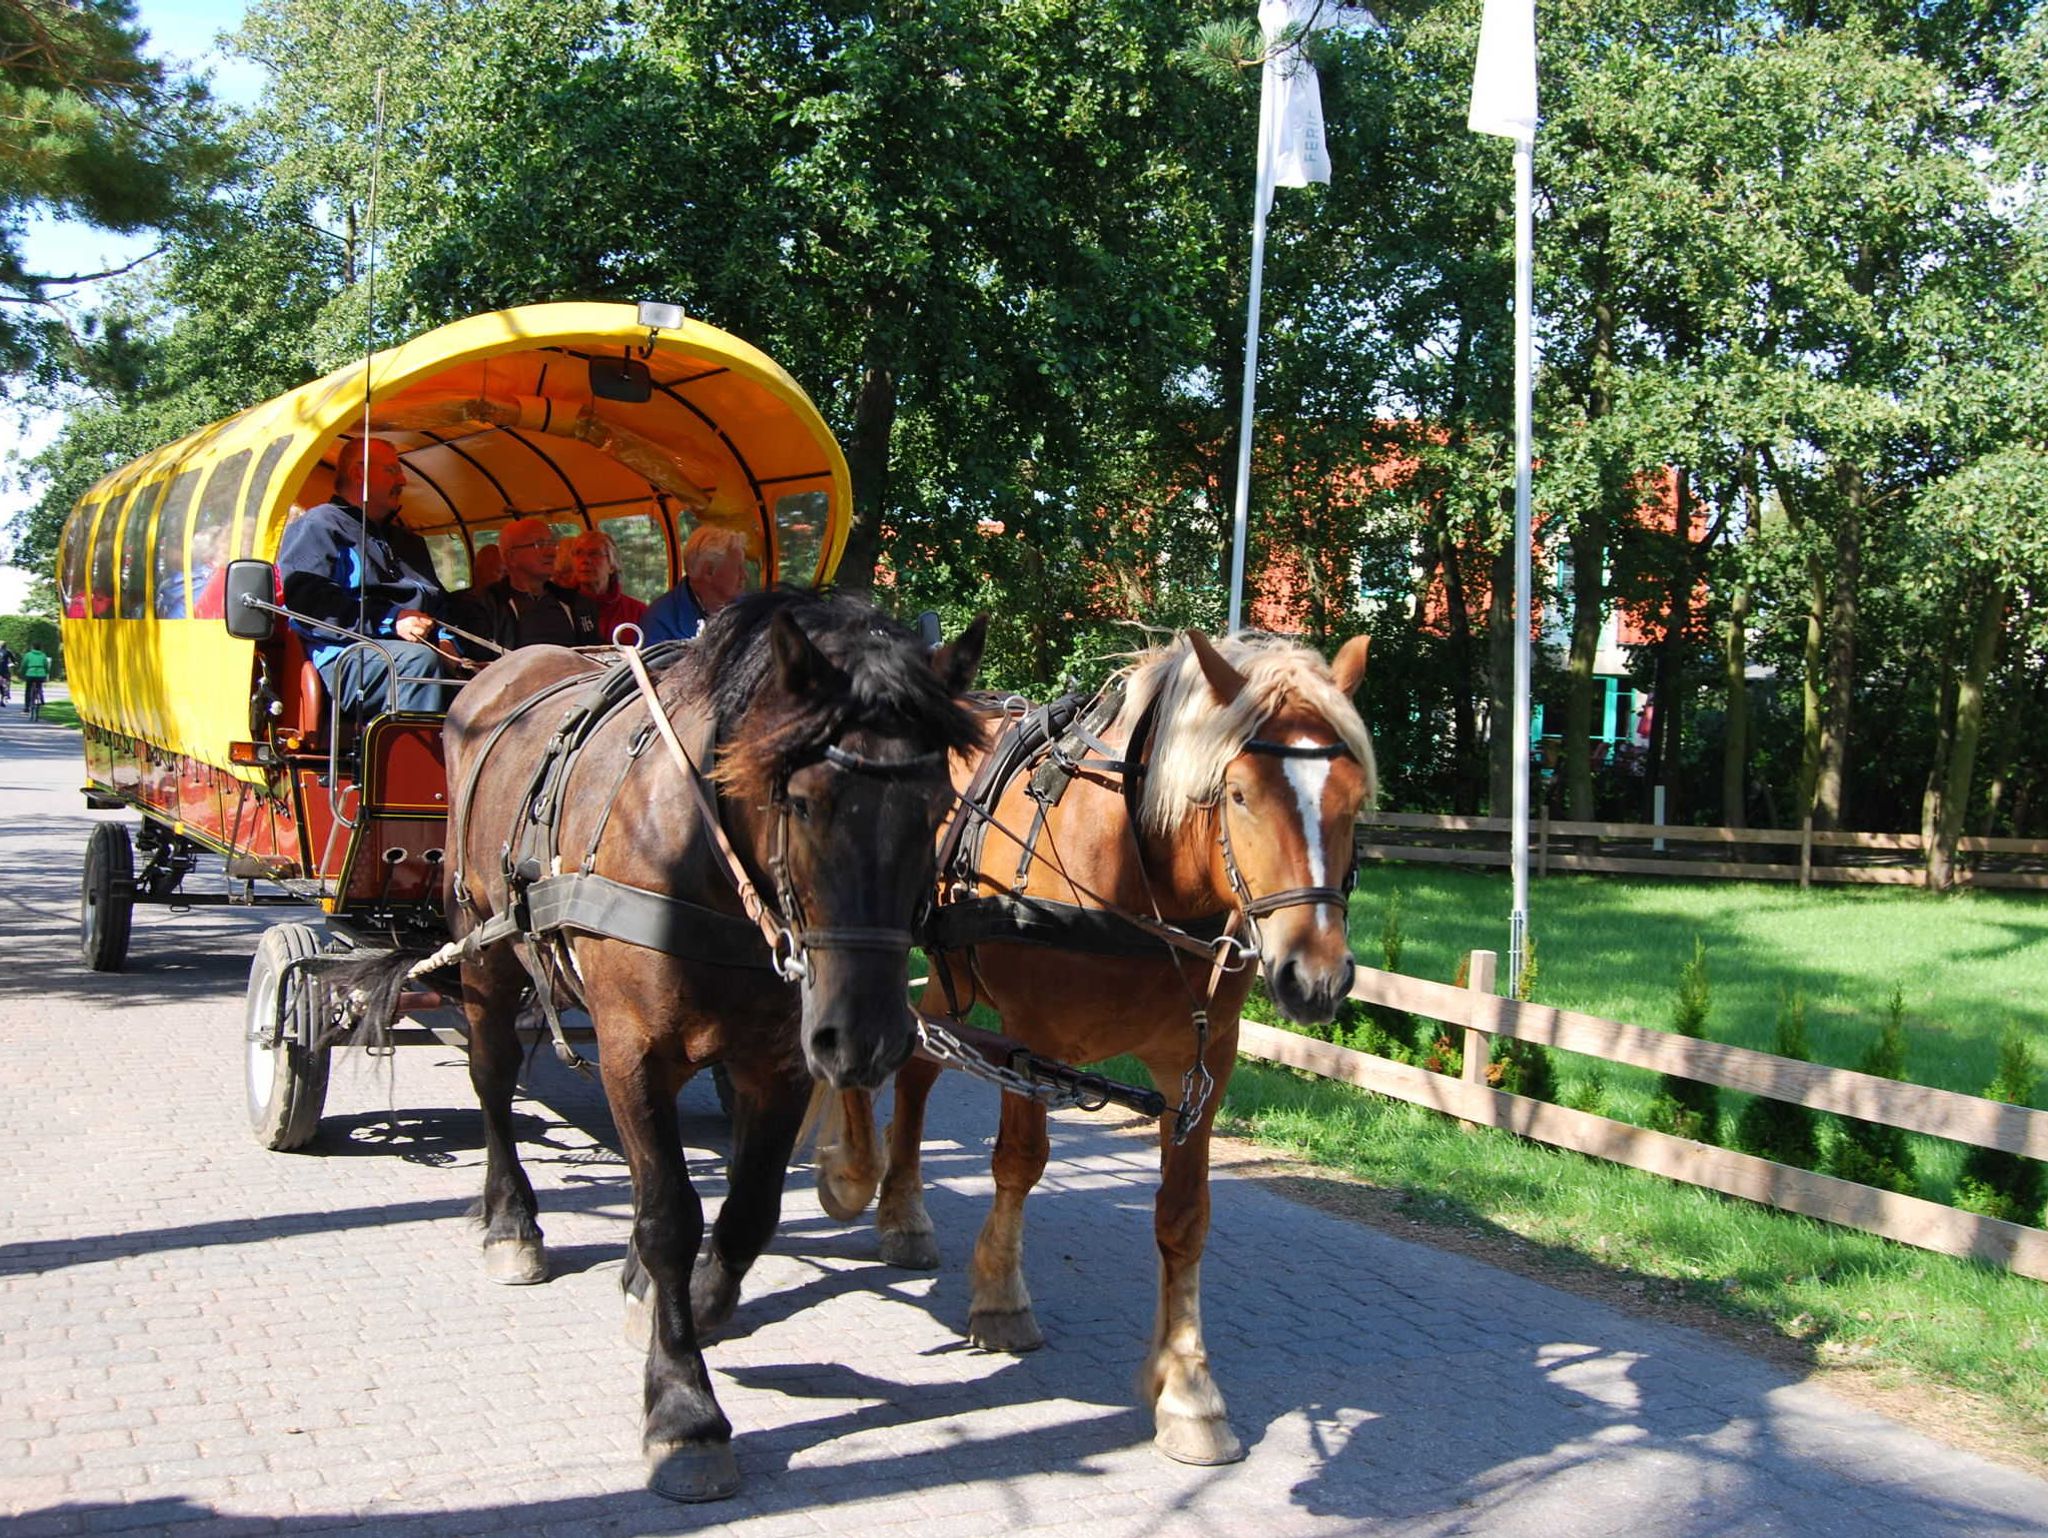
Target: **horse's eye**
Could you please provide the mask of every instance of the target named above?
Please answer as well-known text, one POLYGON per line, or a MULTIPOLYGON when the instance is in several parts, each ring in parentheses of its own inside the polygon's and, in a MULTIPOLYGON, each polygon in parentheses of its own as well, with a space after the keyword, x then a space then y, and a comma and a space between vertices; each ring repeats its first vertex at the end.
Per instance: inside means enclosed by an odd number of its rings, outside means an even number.
POLYGON ((1242 808, 1247 805, 1245 794, 1240 786, 1232 785, 1229 790, 1233 803, 1242 808))
POLYGON ((789 812, 797 821, 807 823, 812 819, 812 804, 807 798, 793 796, 788 799, 789 812))

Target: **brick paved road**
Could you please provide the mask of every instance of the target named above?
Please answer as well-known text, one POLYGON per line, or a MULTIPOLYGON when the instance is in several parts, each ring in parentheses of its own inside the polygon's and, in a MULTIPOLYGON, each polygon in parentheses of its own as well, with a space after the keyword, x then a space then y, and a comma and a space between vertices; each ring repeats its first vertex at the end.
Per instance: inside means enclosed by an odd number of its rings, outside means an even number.
MULTIPOLYGON (((482 1282, 465 1209, 479 1186, 480 1124, 454 1053, 410 1048, 391 1067, 339 1063, 317 1154, 264 1154, 243 1126, 237 1028, 255 915, 139 913, 131 973, 99 978, 74 955, 76 869, 91 819, 76 797, 76 737, 0 717, 0 1514, 5 1538, 94 1531, 643 1534, 999 1533, 1528 1535, 1532 1538, 1743 1538, 1763 1534, 2008 1535, 2048 1533, 2048 1485, 1909 1433, 1712 1342, 1294 1205, 1245 1181, 1219 1180, 1207 1288, 1211 1348, 1250 1458, 1228 1470, 1189 1470, 1158 1458, 1130 1394, 1152 1307, 1149 1152, 1130 1131, 1062 1116, 1052 1170, 1032 1209, 1032 1279, 1050 1348, 1017 1360, 965 1348, 963 1259, 985 1197, 991 1097, 959 1082, 936 1103, 928 1159, 945 1260, 935 1277, 875 1265, 869 1232, 826 1220, 802 1177, 729 1336, 709 1353, 746 1483, 738 1499, 712 1508, 676 1508, 639 1489, 636 1356, 620 1342, 616 1282, 629 1196, 600 1100, 585 1084, 542 1062, 521 1108, 558 1277, 544 1288, 504 1290, 482 1282)), ((706 1088, 691 1087, 685 1133, 708 1200, 718 1197, 720 1129, 706 1088)))

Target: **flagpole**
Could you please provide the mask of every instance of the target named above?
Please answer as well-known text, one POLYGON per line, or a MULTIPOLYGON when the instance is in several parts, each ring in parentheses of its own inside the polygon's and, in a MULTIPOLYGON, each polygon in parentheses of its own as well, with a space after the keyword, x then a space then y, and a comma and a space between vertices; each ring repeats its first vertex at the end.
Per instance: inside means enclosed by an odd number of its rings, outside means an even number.
POLYGON ((1252 250, 1234 508, 1234 529, 1228 611, 1227 634, 1241 629, 1243 584, 1247 539, 1249 486, 1267 212, 1272 199, 1270 136, 1273 131, 1273 103, 1268 74, 1262 74, 1252 250))
POLYGON ((1529 774, 1531 718, 1532 404, 1533 374, 1533 138, 1517 137, 1514 141, 1516 259, 1515 276, 1515 553, 1514 744, 1512 794, 1511 859, 1512 885, 1508 977, 1511 997, 1519 994, 1525 966, 1528 916, 1529 816, 1529 774))

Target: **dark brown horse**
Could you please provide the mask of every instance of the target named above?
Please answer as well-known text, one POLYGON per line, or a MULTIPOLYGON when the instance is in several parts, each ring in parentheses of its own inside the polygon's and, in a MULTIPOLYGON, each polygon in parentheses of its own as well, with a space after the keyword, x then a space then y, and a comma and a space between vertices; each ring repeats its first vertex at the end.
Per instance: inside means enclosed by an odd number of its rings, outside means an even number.
MULTIPOLYGON (((1331 667, 1311 650, 1267 637, 1190 637, 1146 655, 1125 675, 1122 705, 1089 749, 1054 804, 1022 774, 1001 793, 970 877, 941 896, 961 902, 1022 896, 1067 914, 1090 909, 1068 945, 1045 927, 1028 944, 996 934, 957 951, 931 945, 934 980, 923 1001, 928 1013, 956 1013, 979 1001, 995 1008, 1009 1037, 1070 1064, 1135 1053, 1171 1102, 1200 1107, 1183 1128, 1170 1110, 1161 1125, 1162 1179, 1154 1214, 1161 1273, 1157 1323, 1140 1385, 1155 1412, 1156 1446, 1179 1461, 1211 1465, 1243 1456, 1207 1362, 1199 1309, 1199 1268, 1209 1224, 1208 1162, 1211 1125, 1235 1061, 1239 1013, 1254 975, 1248 966, 1226 973, 1134 932, 1133 954, 1103 954, 1104 907, 1210 933, 1232 917, 1255 949, 1274 1002, 1302 1022, 1330 1019, 1354 979, 1346 925, 1356 814, 1376 787, 1367 733, 1349 698, 1364 675, 1365 641, 1347 643, 1331 667)), ((1049 1158, 1046 1107, 1038 1102, 1005 1094, 993 1165, 997 1196, 972 1254, 969 1336, 988 1349, 1021 1353, 1043 1344, 1022 1271, 1023 1203, 1049 1158)), ((916 1057, 899 1069, 877 1222, 885 1262, 927 1268, 939 1261, 918 1165, 925 1107, 938 1070, 916 1057)), ((819 1183, 828 1208, 851 1216, 875 1189, 871 1096, 847 1092, 821 1138, 819 1183)))
POLYGON ((546 1265, 533 1190, 518 1161, 510 1109, 521 1053, 514 1020, 530 987, 587 1009, 597 1032, 600 1072, 634 1182, 629 1288, 652 1286, 643 1437, 651 1487, 678 1500, 719 1499, 738 1488, 729 1424, 715 1401, 699 1342, 733 1311, 742 1278, 774 1234, 788 1159, 816 1078, 838 1087, 878 1084, 910 1054, 914 1027, 906 1007, 908 931, 933 882, 933 830, 949 805, 948 756, 979 744, 980 726, 959 700, 980 656, 982 624, 935 653, 865 603, 781 590, 739 599, 658 677, 658 697, 684 752, 716 782, 716 814, 748 880, 779 912, 777 955, 748 918, 703 808, 622 669, 552 646, 516 651, 487 668, 458 695, 445 727, 451 802, 451 917, 457 937, 502 929, 499 916, 525 912, 539 939, 498 938, 461 963, 471 1074, 485 1114, 487 1169, 481 1212, 486 1275, 509 1284, 544 1280, 546 1265), (675 1097, 700 1066, 723 1063, 737 1095, 728 1195, 694 1273, 704 1220, 682 1156, 675 1097), (622 682, 611 705, 596 699, 606 675, 622 682))

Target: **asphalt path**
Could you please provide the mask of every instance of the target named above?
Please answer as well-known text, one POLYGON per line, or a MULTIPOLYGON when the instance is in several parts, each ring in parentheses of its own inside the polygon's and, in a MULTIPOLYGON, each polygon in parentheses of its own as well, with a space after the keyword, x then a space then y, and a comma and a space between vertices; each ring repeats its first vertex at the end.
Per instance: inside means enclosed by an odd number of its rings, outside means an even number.
MULTIPOLYGON (((1030 1208, 1029 1273, 1048 1348, 1016 1359, 967 1347, 965 1256, 986 1205, 993 1094, 957 1079, 937 1094, 925 1152, 943 1264, 927 1275, 881 1267, 867 1226, 832 1222, 798 1171, 775 1247, 756 1269, 730 1332, 707 1352, 746 1485, 719 1506, 678 1508, 643 1491, 637 1454, 639 1359, 621 1342, 617 1282, 631 1197, 600 1095, 540 1055, 517 1105, 555 1269, 547 1286, 506 1290, 484 1282, 467 1210, 481 1179, 481 1128, 459 1053, 424 1046, 373 1062, 338 1060, 320 1138, 307 1154, 270 1155, 250 1138, 242 1107, 241 1007, 248 960, 273 911, 139 909, 129 971, 94 975, 77 957, 79 859, 96 815, 82 807, 77 735, 0 713, 0 1357, 0 1531, 7 1538, 86 1532, 640 1535, 670 1533, 967 1535, 1466 1534, 1497 1538, 1744 1538, 1768 1534, 1991 1538, 2048 1534, 2048 1484, 1903 1428, 1718 1342, 1288 1201, 1249 1177, 1219 1176, 1205 1285, 1207 1340, 1248 1458, 1228 1469, 1186 1469, 1157 1455, 1131 1385, 1150 1334, 1154 1155, 1140 1127, 1067 1113, 1055 1119, 1053 1163, 1030 1208)), ((709 1205, 721 1196, 723 1127, 706 1085, 684 1094, 689 1162, 709 1205)))

